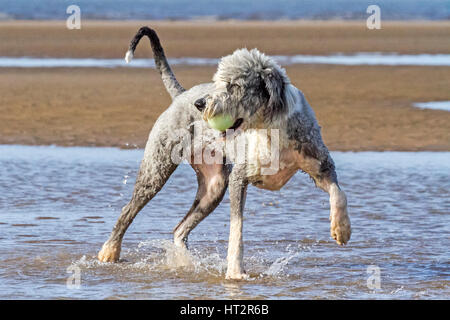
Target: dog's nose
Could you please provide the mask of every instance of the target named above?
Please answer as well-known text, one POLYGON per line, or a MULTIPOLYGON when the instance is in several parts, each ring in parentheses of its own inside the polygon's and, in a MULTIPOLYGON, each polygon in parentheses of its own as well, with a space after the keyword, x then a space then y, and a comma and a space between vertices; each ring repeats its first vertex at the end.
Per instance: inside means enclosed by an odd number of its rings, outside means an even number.
POLYGON ((194 104, 197 109, 201 112, 205 109, 206 102, 207 101, 203 98, 196 100, 194 104))

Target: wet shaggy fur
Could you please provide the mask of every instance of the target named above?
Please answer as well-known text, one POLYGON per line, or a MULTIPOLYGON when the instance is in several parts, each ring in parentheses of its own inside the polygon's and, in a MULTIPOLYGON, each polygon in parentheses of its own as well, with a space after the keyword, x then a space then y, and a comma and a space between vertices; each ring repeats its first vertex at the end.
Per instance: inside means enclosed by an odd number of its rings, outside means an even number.
POLYGON ((256 50, 241 49, 221 59, 212 83, 200 84, 186 91, 177 81, 166 59, 156 33, 148 27, 142 27, 132 41, 125 60, 130 61, 138 43, 143 36, 148 36, 152 46, 156 64, 167 90, 173 99, 172 104, 159 118, 154 125, 148 139, 131 200, 124 208, 109 238, 105 243, 98 255, 99 261, 114 262, 119 260, 123 236, 136 215, 161 189, 180 163, 172 161, 174 154, 190 162, 197 176, 198 191, 190 209, 174 230, 174 243, 183 250, 187 249, 187 237, 196 225, 212 212, 222 200, 228 187, 230 195, 230 234, 227 259, 228 263, 226 278, 231 279, 243 279, 247 277, 243 267, 243 214, 248 184, 271 190, 278 190, 299 170, 308 173, 317 185, 330 195, 330 234, 340 244, 345 244, 349 240, 351 232, 345 193, 339 187, 334 163, 323 141, 314 113, 301 91, 292 85, 285 71, 269 57, 256 50), (208 144, 221 142, 221 134, 207 126, 207 119, 226 113, 241 122, 239 129, 232 135, 232 139, 244 138, 250 146, 242 162, 237 162, 227 150, 220 147, 214 150, 216 158, 224 161, 211 163, 196 160, 204 160, 208 144), (270 174, 263 174, 263 166, 259 161, 251 162, 257 155, 270 153, 267 141, 275 139, 273 128, 279 131, 279 148, 276 152, 280 159, 279 167, 270 174), (202 142, 194 144, 187 155, 178 150, 189 136, 202 142), (259 129, 268 130, 269 138, 262 137, 259 129))
POLYGON ((213 116, 218 113, 229 113, 236 117, 239 116, 234 111, 246 112, 248 116, 253 115, 262 105, 264 109, 262 112, 263 117, 269 122, 275 117, 287 112, 287 104, 284 99, 285 91, 285 86, 291 84, 284 71, 269 58, 255 49, 249 51, 246 49, 235 50, 233 54, 222 58, 219 64, 218 69, 213 78, 214 83, 218 86, 223 85, 224 92, 223 101, 214 101, 214 107, 210 113, 204 115, 207 117, 213 116))

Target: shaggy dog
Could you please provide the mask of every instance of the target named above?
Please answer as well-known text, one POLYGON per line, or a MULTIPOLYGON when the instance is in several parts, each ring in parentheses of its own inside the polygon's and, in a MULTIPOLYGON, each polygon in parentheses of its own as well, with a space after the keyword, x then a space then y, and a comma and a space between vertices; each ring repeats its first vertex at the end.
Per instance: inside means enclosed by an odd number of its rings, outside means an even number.
POLYGON ((125 59, 129 62, 140 39, 148 35, 153 50, 156 67, 160 72, 165 86, 174 101, 158 119, 151 130, 137 177, 132 198, 124 208, 109 238, 104 244, 97 258, 103 262, 113 262, 119 259, 123 236, 137 214, 161 189, 179 164, 174 158, 187 160, 196 172, 198 180, 198 189, 193 205, 186 215, 174 229, 174 242, 178 247, 185 248, 189 233, 216 208, 229 187, 231 214, 226 279, 247 279, 243 266, 243 241, 242 237, 243 215, 247 186, 251 184, 259 188, 278 191, 299 169, 308 173, 317 186, 329 194, 330 208, 330 233, 339 245, 346 244, 352 235, 345 194, 339 187, 334 163, 322 139, 320 129, 313 112, 302 92, 292 85, 284 70, 268 57, 256 50, 241 49, 221 59, 212 83, 200 84, 186 91, 177 81, 168 63, 156 33, 148 27, 142 27, 133 39, 125 59), (211 128, 207 123, 224 115, 233 120, 227 128, 220 131, 211 128), (239 139, 244 141, 244 152, 233 152, 239 139), (277 160, 268 163, 268 158, 277 160))

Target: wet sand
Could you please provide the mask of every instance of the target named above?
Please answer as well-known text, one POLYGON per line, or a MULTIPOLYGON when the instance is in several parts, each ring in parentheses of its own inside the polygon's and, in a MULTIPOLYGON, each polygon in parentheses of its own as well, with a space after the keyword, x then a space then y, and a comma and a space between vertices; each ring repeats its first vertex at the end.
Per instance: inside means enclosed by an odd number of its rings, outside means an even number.
MULTIPOLYGON (((238 23, 218 22, 211 24, 204 22, 94 22, 84 23, 81 30, 66 30, 63 22, 0 22, 0 56, 76 57, 120 58, 126 50, 129 40, 140 25, 147 24, 157 28, 168 56, 217 57, 227 54, 240 47, 257 47, 269 54, 325 54, 369 51, 411 53, 450 53, 450 23, 385 23, 380 31, 366 30, 364 22, 276 22, 242 22, 238 23)), ((132 147, 143 147, 153 123, 171 102, 157 73, 154 69, 80 69, 70 68, 40 69, 0 68, 0 144, 74 145, 132 147)), ((423 110, 412 107, 413 102, 450 100, 450 67, 406 67, 298 65, 286 67, 292 82, 304 92, 316 113, 327 145, 333 150, 450 150, 449 113, 445 111, 423 110)), ((187 88, 199 83, 211 81, 215 67, 188 67, 176 66, 174 70, 180 82, 187 88)), ((139 47, 136 56, 142 58, 151 55, 148 44, 139 47)))
MULTIPOLYGON (((381 30, 367 30, 365 21, 230 21, 216 22, 194 21, 83 21, 80 30, 68 30, 65 25, 65 21, 24 21, 0 22, 0 56, 29 56, 122 58, 132 37, 140 26, 147 25, 156 29, 168 56, 173 57, 191 56, 196 57, 220 57, 242 47, 252 48, 256 47, 270 55, 321 54, 364 52, 396 52, 405 54, 428 53, 450 53, 450 22, 383 22, 381 30)), ((137 48, 136 57, 147 57, 150 50, 148 45, 137 48)))

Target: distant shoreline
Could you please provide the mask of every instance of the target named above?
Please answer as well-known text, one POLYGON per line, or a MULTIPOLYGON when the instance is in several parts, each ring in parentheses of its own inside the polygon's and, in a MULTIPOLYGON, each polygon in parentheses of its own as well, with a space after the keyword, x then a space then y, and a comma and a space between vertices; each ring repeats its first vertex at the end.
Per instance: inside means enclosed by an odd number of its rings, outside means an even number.
POLYGON ((76 5, 80 8, 83 18, 97 20, 134 20, 139 19, 156 20, 196 20, 203 19, 221 21, 232 19, 244 21, 248 20, 255 21, 298 20, 359 20, 366 19, 371 14, 366 11, 370 5, 378 5, 383 20, 442 20, 450 18, 450 12, 446 0, 379 0, 375 1, 367 0, 341 0, 337 1, 327 0, 304 1, 290 0, 270 0, 266 1, 252 0, 218 0, 214 1, 204 0, 187 1, 183 0, 140 0, 129 2, 122 0, 76 0, 39 0, 40 6, 30 5, 28 0, 14 0, 14 5, 8 5, 8 0, 0 0, 0 18, 29 19, 63 19, 67 16, 66 9, 71 5, 76 5))
MULTIPOLYGON (((113 23, 129 24, 150 22, 172 24, 207 24, 211 23, 218 24, 264 24, 268 23, 273 24, 361 24, 366 25, 366 19, 270 19, 266 20, 262 19, 211 19, 203 18, 181 19, 94 19, 82 17, 82 22, 89 23, 95 23, 99 24, 106 23, 113 23)), ((383 19, 382 24, 392 25, 395 24, 450 24, 450 19, 437 19, 433 20, 425 19, 383 19)), ((0 24, 9 23, 32 23, 36 22, 41 23, 66 23, 66 18, 60 19, 0 19, 0 24)))

